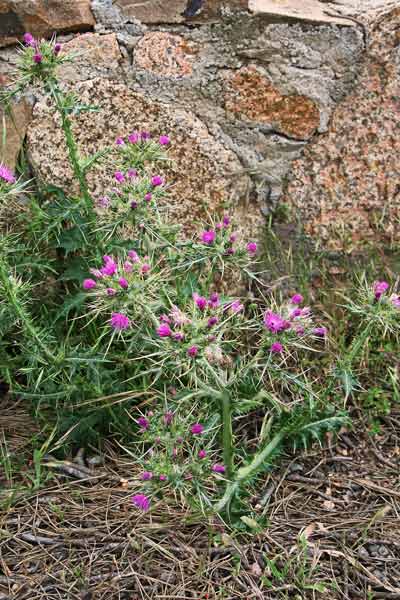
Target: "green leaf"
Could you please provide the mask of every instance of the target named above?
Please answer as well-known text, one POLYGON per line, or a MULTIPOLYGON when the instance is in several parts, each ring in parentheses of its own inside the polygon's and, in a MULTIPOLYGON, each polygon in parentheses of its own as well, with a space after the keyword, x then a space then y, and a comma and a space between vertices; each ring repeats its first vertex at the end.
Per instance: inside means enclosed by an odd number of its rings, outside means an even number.
POLYGON ((84 248, 86 244, 86 241, 83 235, 81 230, 77 227, 73 227, 63 231, 59 238, 58 243, 61 248, 64 248, 67 254, 71 252, 84 248))

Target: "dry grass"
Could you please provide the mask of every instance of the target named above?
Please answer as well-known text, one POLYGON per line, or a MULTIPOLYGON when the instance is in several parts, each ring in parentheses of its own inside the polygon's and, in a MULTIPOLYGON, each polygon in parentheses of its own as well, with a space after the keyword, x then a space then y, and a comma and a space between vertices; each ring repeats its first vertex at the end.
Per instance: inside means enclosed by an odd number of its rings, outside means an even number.
MULTIPOLYGON (((110 442, 105 449, 105 465, 92 468, 85 479, 77 480, 55 472, 45 487, 34 493, 25 490, 8 505, 4 503, 0 518, 0 599, 34 600, 39 599, 127 599, 251 599, 308 598, 360 600, 382 598, 400 598, 400 549, 399 422, 395 415, 387 419, 385 434, 373 441, 365 432, 343 433, 331 446, 288 458, 266 478, 260 497, 252 499, 253 511, 260 524, 265 516, 270 523, 251 535, 232 531, 219 519, 194 516, 181 507, 161 502, 148 514, 140 515, 132 508, 127 480, 132 477, 131 462, 118 453, 110 442), (269 561, 274 561, 279 570, 288 572, 281 578, 273 575, 269 561), (326 585, 327 592, 310 589, 317 584, 326 585)), ((15 405, 11 419, 5 408, 1 415, 0 426, 9 448, 26 448, 33 428, 21 405, 15 405)), ((22 471, 19 477, 26 486, 26 474, 22 471)), ((2 499, 7 499, 8 490, 3 488, 2 499)))

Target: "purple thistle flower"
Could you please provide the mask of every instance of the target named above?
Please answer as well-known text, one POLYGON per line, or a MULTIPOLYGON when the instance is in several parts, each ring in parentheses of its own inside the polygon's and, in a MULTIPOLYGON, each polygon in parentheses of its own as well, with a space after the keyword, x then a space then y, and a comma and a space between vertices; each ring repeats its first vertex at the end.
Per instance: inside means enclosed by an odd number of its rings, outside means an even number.
POLYGON ((103 276, 100 270, 98 269, 90 268, 89 270, 91 274, 97 278, 102 278, 103 276))
POLYGON ((208 231, 203 231, 201 235, 201 239, 203 243, 207 245, 212 245, 214 242, 216 237, 216 233, 214 230, 210 230, 208 231))
POLYGON ((128 139, 129 143, 134 144, 136 144, 139 140, 139 134, 135 132, 132 132, 128 137, 128 139))
POLYGON ((230 217, 227 215, 223 217, 223 221, 222 222, 224 227, 228 227, 230 225, 231 221, 230 217))
POLYGON ((185 338, 184 334, 181 332, 177 332, 173 334, 173 338, 177 341, 183 341, 185 338))
POLYGON ((106 292, 108 296, 113 296, 117 294, 117 291, 113 288, 108 288, 107 287, 106 292))
POLYGON ((128 282, 124 277, 120 277, 118 280, 118 284, 124 289, 127 289, 129 286, 128 282))
POLYGON ((209 300, 209 306, 213 308, 214 308, 218 307, 220 303, 219 296, 216 292, 215 292, 211 294, 209 300))
POLYGON ((109 197, 105 196, 103 196, 99 198, 96 203, 99 208, 108 208, 110 204, 110 200, 109 197))
POLYGON ((161 481, 165 481, 167 480, 167 476, 164 474, 160 474, 159 479, 161 481))
POLYGON ((303 296, 301 294, 297 293, 290 299, 291 304, 297 305, 301 304, 304 300, 303 296))
POLYGON ((148 511, 150 507, 150 501, 148 497, 146 495, 142 494, 138 494, 131 497, 131 501, 136 507, 144 512, 148 511))
POLYGON ((207 454, 207 452, 203 449, 201 449, 198 453, 198 457, 199 459, 203 459, 206 458, 207 454))
POLYGON ((204 311, 207 306, 208 303, 206 298, 198 295, 196 292, 194 295, 193 293, 193 298, 197 307, 202 311, 204 311))
POLYGON ((127 172, 128 177, 132 178, 136 178, 138 174, 137 175, 137 170, 130 168, 127 172))
POLYGON ((125 181, 125 178, 124 174, 120 171, 116 171, 114 174, 114 176, 115 180, 119 183, 121 183, 125 181))
POLYGON ((219 320, 217 316, 212 316, 214 317, 210 317, 208 320, 207 326, 210 328, 217 324, 219 320))
POLYGON ((279 315, 275 313, 268 309, 264 316, 264 324, 267 329, 273 333, 277 333, 285 329, 285 320, 279 315))
POLYGON ((314 335, 318 337, 323 338, 326 336, 327 332, 327 331, 326 327, 316 327, 318 328, 314 328, 312 332, 314 335))
POLYGON ((238 300, 236 300, 231 303, 230 303, 228 307, 232 313, 236 313, 235 314, 240 312, 244 309, 244 305, 239 302, 241 301, 238 300))
POLYGON ((10 184, 15 183, 16 179, 10 169, 7 168, 4 164, 0 163, 0 179, 1 179, 10 184))
POLYGON ((257 243, 255 242, 249 242, 246 247, 248 253, 251 255, 255 254, 257 251, 257 243))
POLYGON ((152 198, 152 194, 150 193, 146 193, 144 197, 144 199, 146 202, 150 202, 152 198))
POLYGON ((110 321, 111 327, 115 330, 120 331, 128 329, 130 326, 130 320, 128 317, 121 313, 112 313, 112 315, 110 321))
POLYGON ((137 419, 137 423, 141 428, 141 429, 145 431, 146 430, 149 428, 150 424, 147 418, 146 418, 142 416, 137 419))
POLYGON ((151 180, 151 184, 155 187, 163 185, 164 181, 162 177, 157 175, 158 176, 153 176, 151 180))
POLYGON ((385 281, 375 281, 373 285, 373 289, 375 296, 376 299, 379 299, 389 288, 389 284, 385 281))
POLYGON ((279 354, 279 353, 283 352, 283 345, 279 342, 275 342, 271 345, 270 350, 270 352, 279 354))
POLYGON ((187 354, 191 357, 196 357, 196 354, 197 356, 199 350, 197 346, 196 345, 192 345, 187 351, 187 354))
POLYGON ((95 288, 97 284, 96 285, 96 281, 90 278, 83 280, 83 289, 88 290, 95 288))
POLYGON ((33 61, 37 64, 41 64, 43 59, 43 57, 41 53, 40 52, 36 52, 33 56, 33 61))
POLYGON ((161 135, 159 138, 159 144, 162 145, 168 145, 170 143, 170 139, 169 137, 165 135, 161 135))
POLYGON ((164 422, 166 426, 169 426, 172 422, 174 417, 174 413, 170 411, 168 411, 164 416, 164 422))
POLYGON ((221 474, 225 472, 225 466, 221 464, 214 464, 212 467, 212 471, 216 473, 221 473, 221 474))
POLYGON ((62 47, 60 43, 56 43, 54 47, 54 54, 57 55, 60 53, 61 49, 61 47, 62 47))
POLYGON ((162 338, 171 336, 172 332, 168 324, 161 324, 157 329, 157 335, 162 338))
POLYGON ((139 257, 136 251, 134 250, 130 250, 129 252, 128 250, 128 255, 131 260, 135 263, 139 262, 139 257))
POLYGON ((198 423, 197 423, 193 425, 192 426, 190 430, 193 435, 200 435, 202 434, 204 430, 204 426, 202 424, 198 423))
POLYGON ((152 479, 153 475, 153 473, 148 471, 144 471, 141 475, 140 477, 143 481, 147 481, 152 479))
POLYGON ((36 46, 36 41, 34 37, 33 37, 31 33, 25 33, 23 37, 24 44, 27 46, 34 47, 36 46))
POLYGON ((400 308, 400 296, 394 295, 392 295, 390 299, 393 306, 397 308, 400 308))
POLYGON ((105 265, 102 267, 100 271, 101 271, 102 275, 109 276, 110 276, 114 275, 117 271, 117 265, 113 259, 112 259, 105 261, 105 265))
POLYGON ((149 264, 148 263, 144 263, 141 268, 141 273, 144 274, 148 273, 149 272, 151 268, 149 264))

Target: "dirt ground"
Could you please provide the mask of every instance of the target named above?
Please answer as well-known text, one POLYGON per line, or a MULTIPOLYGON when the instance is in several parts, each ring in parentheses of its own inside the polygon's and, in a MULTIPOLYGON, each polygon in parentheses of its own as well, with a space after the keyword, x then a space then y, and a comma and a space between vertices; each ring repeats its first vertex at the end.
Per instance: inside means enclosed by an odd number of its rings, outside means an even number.
MULTIPOLYGON (((334 439, 327 439, 326 447, 287 457, 266 477, 259 497, 252 499, 252 507, 257 517, 253 533, 233 531, 218 518, 195 517, 183 508, 160 503, 148 513, 140 516, 132 507, 126 480, 132 477, 132 464, 110 442, 105 449, 103 465, 83 467, 82 456, 75 466, 88 474, 83 480, 54 467, 42 466, 48 481, 34 492, 28 475, 36 472, 28 456, 25 468, 21 468, 12 482, 0 470, 0 599, 32 600, 169 599, 260 599, 301 598, 364 600, 383 598, 400 598, 400 487, 399 476, 400 454, 400 413, 386 418, 380 436, 372 436, 360 425, 334 439), (22 488, 12 494, 11 486, 22 488)), ((10 454, 22 457, 35 431, 35 425, 19 404, 4 400, 0 412, 0 441, 10 454)))

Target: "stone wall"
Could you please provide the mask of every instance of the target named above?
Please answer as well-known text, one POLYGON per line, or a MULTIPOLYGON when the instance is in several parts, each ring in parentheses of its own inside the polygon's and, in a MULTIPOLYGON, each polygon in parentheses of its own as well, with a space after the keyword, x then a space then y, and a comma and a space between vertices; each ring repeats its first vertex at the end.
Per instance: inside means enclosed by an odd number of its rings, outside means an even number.
MULTIPOLYGON (((293 217, 300 217, 308 232, 338 247, 336 228, 339 215, 354 242, 376 233, 371 223, 358 215, 369 211, 369 201, 375 212, 385 206, 385 217, 394 218, 400 202, 396 185, 385 185, 399 171, 393 158, 387 173, 384 164, 392 148, 398 150, 395 138, 399 109, 396 88, 399 84, 397 24, 398 16, 390 0, 343 0, 338 4, 315 0, 287 0, 277 3, 273 0, 141 0, 0 0, 0 82, 6 83, 16 58, 15 40, 27 29, 33 34, 48 36, 56 29, 65 51, 81 50, 76 66, 65 66, 60 74, 66 86, 75 84, 85 100, 99 105, 100 112, 75 120, 80 148, 95 151, 135 128, 146 128, 155 133, 168 132, 174 140, 171 151, 176 162, 167 174, 172 187, 173 216, 187 223, 213 209, 233 204, 246 224, 256 224, 282 201, 293 207, 293 217), (385 75, 377 82, 379 61, 390 66, 386 82, 385 75), (365 184, 366 173, 372 181, 379 170, 379 182, 365 184), (353 161, 349 150, 355 140, 353 161), (379 137, 382 127, 385 132, 384 141, 379 137), (355 217, 347 228, 353 209, 355 217)), ((16 125, 5 158, 11 164, 27 131, 27 150, 37 176, 69 187, 71 176, 65 164, 65 148, 45 99, 36 94, 16 107, 16 125), (34 104, 32 119, 29 104, 34 104)), ((111 183, 106 168, 93 176, 91 183, 94 194, 101 194, 111 183)))

